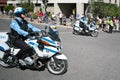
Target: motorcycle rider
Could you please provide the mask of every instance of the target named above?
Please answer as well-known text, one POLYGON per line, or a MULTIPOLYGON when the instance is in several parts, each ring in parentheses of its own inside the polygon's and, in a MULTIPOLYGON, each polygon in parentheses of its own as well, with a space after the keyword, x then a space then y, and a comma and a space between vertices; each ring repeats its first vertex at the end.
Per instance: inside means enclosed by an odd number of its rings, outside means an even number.
POLYGON ((80 20, 80 27, 82 27, 84 31, 88 31, 89 29, 90 24, 92 21, 95 25, 94 20, 94 19, 92 15, 93 14, 86 14, 82 16, 80 20))
POLYGON ((87 25, 88 23, 88 17, 85 15, 81 17, 80 22, 80 27, 83 28, 84 31, 88 29, 87 25))
MULTIPOLYGON (((14 14, 16 17, 16 18, 11 21, 10 25, 11 33, 11 37, 12 35, 11 39, 13 46, 14 46, 20 49, 20 50, 17 54, 16 56, 19 60, 21 56, 26 53, 29 53, 29 55, 33 55, 34 54, 33 51, 34 51, 29 45, 24 42, 30 34, 30 31, 34 32, 39 33, 41 30, 32 25, 25 20, 25 16, 26 18, 25 14, 26 12, 24 8, 22 7, 17 7, 16 9, 15 7, 14 14)), ((7 57, 6 55, 5 58, 7 57)))

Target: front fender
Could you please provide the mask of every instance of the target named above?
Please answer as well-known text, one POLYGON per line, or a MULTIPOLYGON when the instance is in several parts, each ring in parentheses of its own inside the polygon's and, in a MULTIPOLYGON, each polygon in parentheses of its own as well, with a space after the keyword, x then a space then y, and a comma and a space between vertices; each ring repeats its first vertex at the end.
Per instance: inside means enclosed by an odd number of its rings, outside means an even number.
POLYGON ((64 54, 60 54, 55 56, 58 60, 59 59, 67 60, 67 58, 64 54))

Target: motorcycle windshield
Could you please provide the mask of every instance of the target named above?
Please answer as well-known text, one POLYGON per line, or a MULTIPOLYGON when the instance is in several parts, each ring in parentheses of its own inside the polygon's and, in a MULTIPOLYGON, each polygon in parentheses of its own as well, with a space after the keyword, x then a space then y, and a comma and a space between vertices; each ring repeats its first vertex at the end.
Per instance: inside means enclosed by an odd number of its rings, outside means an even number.
POLYGON ((49 27, 49 29, 48 34, 51 39, 55 41, 59 41, 60 42, 59 34, 57 29, 53 29, 49 27))

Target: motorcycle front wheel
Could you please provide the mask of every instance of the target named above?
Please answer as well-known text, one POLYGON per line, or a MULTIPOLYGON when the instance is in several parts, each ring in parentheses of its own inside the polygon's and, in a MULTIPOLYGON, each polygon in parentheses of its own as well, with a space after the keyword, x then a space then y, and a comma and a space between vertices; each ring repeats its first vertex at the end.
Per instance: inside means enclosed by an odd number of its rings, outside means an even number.
POLYGON ((51 58, 47 63, 47 68, 49 72, 55 75, 60 75, 65 73, 66 71, 67 73, 67 69, 68 65, 67 60, 58 59, 56 58, 53 62, 51 58))
POLYGON ((73 34, 76 35, 78 33, 74 30, 73 29, 73 34))
POLYGON ((80 35, 80 32, 79 32, 75 30, 73 30, 73 34, 76 35, 80 35))
POLYGON ((98 32, 96 31, 92 31, 91 34, 92 37, 97 37, 98 36, 98 32))

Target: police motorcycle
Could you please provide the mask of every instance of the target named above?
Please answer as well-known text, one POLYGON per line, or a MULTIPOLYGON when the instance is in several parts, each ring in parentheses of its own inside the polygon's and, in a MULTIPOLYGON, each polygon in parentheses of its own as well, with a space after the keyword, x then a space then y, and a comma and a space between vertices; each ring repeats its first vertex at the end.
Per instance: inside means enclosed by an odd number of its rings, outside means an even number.
POLYGON ((16 48, 13 46, 11 46, 10 39, 9 40, 10 33, 6 32, 0 32, 0 65, 3 67, 7 68, 18 67, 22 69, 26 69, 26 68, 30 69, 45 70, 47 68, 49 72, 55 75, 57 75, 64 74, 67 70, 68 65, 67 58, 64 54, 60 53, 61 47, 61 40, 59 36, 59 34, 57 30, 54 25, 52 25, 48 27, 44 27, 46 28, 40 32, 38 36, 29 36, 29 37, 25 42, 28 44, 34 49, 35 52, 36 53, 31 56, 27 55, 30 53, 26 54, 24 54, 21 59, 17 60, 18 59, 14 56, 16 56, 20 49, 16 48), (8 62, 6 63, 3 58, 5 54, 9 54, 8 53, 10 54, 7 59, 8 59, 8 62))
POLYGON ((98 35, 98 31, 94 22, 95 21, 92 21, 88 24, 85 23, 79 20, 76 20, 74 24, 73 25, 73 34, 75 34, 79 35, 79 34, 92 36, 93 37, 97 37, 98 35), (87 28, 84 28, 85 27, 87 28))

